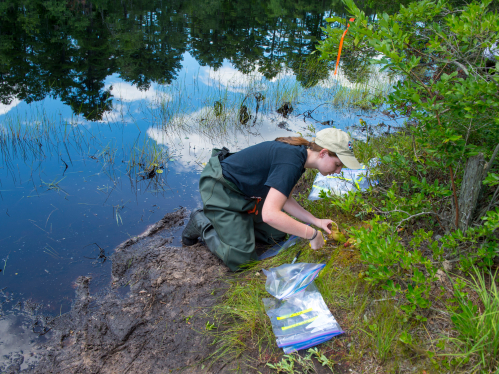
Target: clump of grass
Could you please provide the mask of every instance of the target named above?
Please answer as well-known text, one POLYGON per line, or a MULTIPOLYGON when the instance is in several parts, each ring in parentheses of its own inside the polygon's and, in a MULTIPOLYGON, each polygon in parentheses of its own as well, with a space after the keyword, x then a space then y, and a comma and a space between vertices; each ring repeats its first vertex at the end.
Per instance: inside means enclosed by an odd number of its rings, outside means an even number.
POLYGON ((289 77, 281 77, 277 81, 270 85, 268 89, 265 93, 267 97, 270 104, 277 108, 281 107, 285 102, 291 103, 295 103, 298 99, 302 93, 303 89, 300 84, 295 78, 289 77))
POLYGON ((61 192, 67 195, 69 194, 62 188, 61 188, 59 184, 65 177, 64 177, 57 181, 57 178, 56 178, 51 182, 44 182, 43 180, 41 181, 43 185, 45 185, 47 189, 47 191, 53 190, 57 192, 58 194, 61 192))
POLYGON ((374 350, 376 358, 380 363, 384 363, 390 356, 393 352, 393 347, 399 333, 400 327, 396 312, 391 302, 376 303, 374 310, 374 314, 370 321, 366 318, 366 329, 361 329, 367 336, 370 347, 374 350))
POLYGON ((327 100, 337 109, 356 109, 367 110, 374 109, 370 101, 377 98, 385 97, 392 89, 393 80, 386 73, 382 72, 375 68, 371 68, 368 75, 370 79, 362 80, 359 82, 351 82, 345 74, 340 70, 337 75, 333 75, 332 71, 327 78, 320 81, 316 89, 310 89, 310 95, 321 100, 327 100))
POLYGON ((449 356, 456 357, 458 365, 470 362, 472 366, 468 372, 493 373, 497 373, 499 361, 499 293, 496 282, 497 281, 496 274, 490 276, 490 280, 486 281, 485 277, 478 269, 474 268, 474 275, 471 275, 471 280, 466 281, 467 285, 475 292, 478 297, 478 301, 481 306, 480 308, 473 304, 467 296, 458 289, 456 291, 456 298, 458 305, 458 309, 451 311, 451 319, 458 334, 457 337, 449 338, 449 342, 458 353, 448 354, 449 356))
POLYGON ((209 331, 215 338, 213 344, 217 344, 217 349, 209 358, 214 362, 222 359, 227 362, 239 357, 247 350, 252 350, 256 348, 260 351, 266 348, 272 349, 272 344, 275 340, 272 331, 270 321, 265 313, 262 298, 269 296, 265 289, 264 276, 252 269, 248 269, 242 274, 229 281, 229 287, 222 302, 213 308, 214 316, 217 320, 219 326, 217 331, 209 331), (261 276, 255 276, 256 272, 261 276))
POLYGON ((129 154, 129 159, 127 165, 127 174, 131 177, 140 177, 143 179, 152 179, 157 173, 161 174, 167 163, 171 157, 166 149, 156 143, 156 142, 145 139, 141 147, 134 145, 129 154))
MULTIPOLYGON (((318 287, 324 299, 328 305, 334 309, 340 308, 349 312, 353 312, 352 319, 359 319, 363 313, 368 303, 368 287, 358 275, 360 273, 351 266, 345 266, 339 263, 344 262, 344 250, 337 248, 332 250, 331 258, 319 275, 316 281, 318 287)), ((352 265, 355 265, 358 260, 354 259, 352 265)))

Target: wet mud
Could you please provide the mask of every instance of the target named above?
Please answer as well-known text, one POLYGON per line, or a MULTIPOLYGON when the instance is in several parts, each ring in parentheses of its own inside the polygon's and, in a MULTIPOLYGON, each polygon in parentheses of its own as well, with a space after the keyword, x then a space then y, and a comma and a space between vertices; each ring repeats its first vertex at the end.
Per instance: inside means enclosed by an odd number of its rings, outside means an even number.
POLYGON ((165 216, 162 220, 138 237, 128 240, 117 248, 112 256, 112 283, 107 290, 95 295, 89 293, 91 278, 82 276, 77 279, 76 297, 71 311, 54 319, 50 324, 53 334, 40 361, 30 373, 164 373, 180 371, 184 373, 217 373, 225 371, 220 367, 213 366, 208 370, 201 370, 201 361, 215 349, 210 345, 210 338, 205 332, 208 319, 206 312, 216 303, 217 297, 223 293, 222 277, 228 273, 227 268, 201 244, 190 247, 173 247, 170 232, 184 225, 188 212, 182 209, 165 216))

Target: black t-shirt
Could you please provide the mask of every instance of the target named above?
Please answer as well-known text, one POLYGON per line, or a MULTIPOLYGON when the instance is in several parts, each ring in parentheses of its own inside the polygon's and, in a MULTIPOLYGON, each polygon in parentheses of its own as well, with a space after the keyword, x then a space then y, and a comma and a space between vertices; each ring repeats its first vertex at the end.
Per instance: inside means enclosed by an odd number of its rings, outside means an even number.
POLYGON ((223 177, 235 184, 246 196, 265 198, 271 187, 275 188, 286 196, 289 196, 293 188, 298 181, 305 170, 304 167, 307 157, 307 150, 305 146, 295 146, 277 141, 266 141, 244 149, 228 157, 221 162, 223 177))

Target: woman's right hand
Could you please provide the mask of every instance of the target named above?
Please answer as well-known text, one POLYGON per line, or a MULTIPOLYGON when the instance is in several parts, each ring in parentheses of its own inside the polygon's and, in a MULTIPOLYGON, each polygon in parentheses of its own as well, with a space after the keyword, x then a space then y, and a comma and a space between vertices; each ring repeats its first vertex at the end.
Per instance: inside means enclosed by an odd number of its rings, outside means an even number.
POLYGON ((325 245, 325 241, 322 232, 318 230, 317 235, 313 240, 310 240, 310 244, 311 248, 315 250, 319 249, 325 245))

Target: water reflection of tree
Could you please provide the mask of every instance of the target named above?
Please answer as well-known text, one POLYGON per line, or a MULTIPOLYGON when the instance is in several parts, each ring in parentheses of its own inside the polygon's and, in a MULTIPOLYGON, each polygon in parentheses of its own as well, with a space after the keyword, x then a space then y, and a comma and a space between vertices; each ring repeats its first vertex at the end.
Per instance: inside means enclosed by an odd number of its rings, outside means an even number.
POLYGON ((57 85, 55 92, 60 95, 63 102, 70 105, 75 112, 83 114, 88 120, 102 120, 103 113, 110 110, 112 106, 111 96, 110 92, 104 89, 104 80, 115 71, 116 62, 113 53, 112 42, 109 30, 96 12, 90 12, 85 19, 85 26, 81 28, 74 41, 77 47, 71 57, 71 62, 72 81, 70 85, 57 85))
POLYGON ((325 26, 325 18, 331 14, 344 15, 343 5, 340 0, 311 2, 307 0, 292 1, 284 0, 215 0, 208 2, 196 0, 173 0, 166 2, 159 0, 116 0, 53 2, 42 0, 13 0, 0 3, 0 100, 7 104, 14 98, 28 101, 39 100, 49 95, 58 96, 75 110, 91 120, 101 119, 104 112, 111 109, 111 94, 104 86, 105 78, 114 73, 143 90, 148 89, 152 82, 170 83, 176 78, 184 54, 188 49, 200 64, 219 69, 226 58, 240 71, 246 73, 256 69, 269 79, 274 78, 285 65, 292 70, 303 85, 311 86, 327 75, 329 66, 310 55, 315 49, 315 43, 323 37, 321 26, 325 26))

